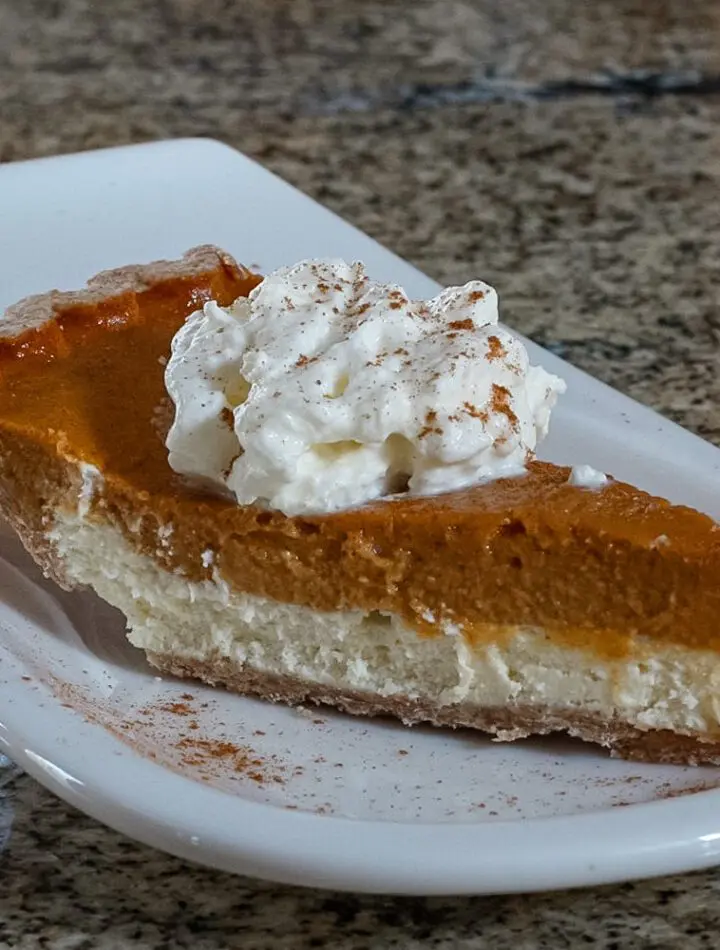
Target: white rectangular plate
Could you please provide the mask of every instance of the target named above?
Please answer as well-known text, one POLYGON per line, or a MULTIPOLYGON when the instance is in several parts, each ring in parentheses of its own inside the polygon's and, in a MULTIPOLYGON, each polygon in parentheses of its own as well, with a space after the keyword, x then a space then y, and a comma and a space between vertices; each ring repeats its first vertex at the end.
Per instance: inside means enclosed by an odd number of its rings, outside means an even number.
MULTIPOLYGON (((720 861, 720 770, 643 766, 614 761, 591 747, 560 741, 496 745, 483 737, 359 720, 324 711, 309 714, 155 677, 140 654, 124 640, 122 618, 89 594, 62 594, 42 579, 12 537, 0 537, 0 747, 49 787, 84 811, 150 844, 222 868, 297 883, 396 893, 477 893, 564 887, 702 867, 720 861)), ((400 283, 415 297, 435 293, 433 281, 251 161, 217 142, 186 140, 0 166, 0 310, 25 295, 53 288, 76 289, 102 268, 179 256, 192 245, 214 242, 261 271, 312 256, 361 258, 375 277, 400 283)), ((660 494, 720 517, 720 451, 531 344, 532 358, 565 377, 570 387, 557 410, 543 456, 559 462, 586 462, 660 494)))

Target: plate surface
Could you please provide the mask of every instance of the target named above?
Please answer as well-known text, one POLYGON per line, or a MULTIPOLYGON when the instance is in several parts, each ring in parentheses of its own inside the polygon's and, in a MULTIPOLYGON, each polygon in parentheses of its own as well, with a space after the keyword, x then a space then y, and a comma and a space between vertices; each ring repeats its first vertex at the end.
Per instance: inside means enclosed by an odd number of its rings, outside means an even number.
MULTIPOLYGON (((144 842, 215 867, 293 883, 366 891, 423 894, 507 892, 599 883, 720 864, 720 769, 695 770, 616 762, 590 747, 564 740, 497 745, 483 737, 360 720, 321 710, 291 710, 156 676, 124 638, 122 617, 90 594, 63 593, 44 581, 10 533, 0 534, 0 748, 56 793, 87 813, 144 842)), ((310 255, 361 258, 376 277, 402 283, 416 297, 435 292, 435 283, 242 155, 216 142, 187 140, 1 166, 0 309, 31 292, 77 288, 101 268, 177 256, 195 243, 215 243, 263 271, 310 255)), ((542 454, 556 462, 582 461, 720 517, 720 451, 532 345, 532 356, 569 381, 542 454)))

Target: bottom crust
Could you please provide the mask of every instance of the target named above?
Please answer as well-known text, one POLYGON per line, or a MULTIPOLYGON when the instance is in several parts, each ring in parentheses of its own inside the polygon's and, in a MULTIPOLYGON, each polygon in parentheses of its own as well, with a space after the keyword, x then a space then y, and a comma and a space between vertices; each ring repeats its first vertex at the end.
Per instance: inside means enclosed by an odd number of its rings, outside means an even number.
POLYGON ((620 721, 607 721, 601 717, 526 704, 509 707, 484 707, 471 704, 442 705, 429 701, 396 696, 385 697, 340 689, 287 676, 278 676, 237 666, 224 657, 205 662, 149 652, 148 660, 160 670, 177 677, 194 679, 238 693, 295 706, 307 703, 332 706, 353 715, 392 716, 408 726, 424 723, 439 727, 468 728, 492 734, 496 741, 511 741, 529 736, 563 732, 574 738, 600 745, 608 750, 613 757, 659 764, 720 765, 720 741, 709 740, 699 735, 680 735, 669 730, 643 730, 620 721))

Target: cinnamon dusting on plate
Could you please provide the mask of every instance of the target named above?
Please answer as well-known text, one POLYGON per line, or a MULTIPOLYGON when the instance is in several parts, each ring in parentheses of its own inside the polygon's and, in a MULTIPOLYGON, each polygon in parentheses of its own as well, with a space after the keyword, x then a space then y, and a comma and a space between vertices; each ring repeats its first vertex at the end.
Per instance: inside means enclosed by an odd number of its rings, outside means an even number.
MULTIPOLYGON (((90 723, 100 725, 139 754, 189 778, 206 783, 219 781, 249 781, 261 786, 286 783, 289 776, 302 774, 302 766, 291 768, 276 755, 263 753, 237 736, 209 734, 199 725, 199 715, 209 704, 198 702, 192 693, 183 693, 175 700, 160 700, 130 712, 118 709, 94 699, 83 689, 54 679, 50 684, 63 705, 81 714, 90 723)), ((237 725, 233 731, 242 736, 242 725, 237 725)), ((255 735, 265 735, 259 729, 255 735)))

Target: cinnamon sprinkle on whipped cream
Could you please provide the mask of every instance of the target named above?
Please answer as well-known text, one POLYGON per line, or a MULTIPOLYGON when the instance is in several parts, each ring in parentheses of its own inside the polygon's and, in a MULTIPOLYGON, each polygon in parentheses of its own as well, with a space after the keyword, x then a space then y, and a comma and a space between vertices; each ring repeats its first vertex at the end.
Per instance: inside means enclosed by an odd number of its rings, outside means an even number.
POLYGON ((270 273, 249 295, 224 308, 212 301, 191 315, 175 336, 165 375, 167 390, 175 405, 175 419, 167 438, 170 465, 178 472, 208 479, 233 491, 239 504, 259 503, 292 514, 329 512, 359 505, 403 490, 414 496, 457 490, 488 479, 519 474, 548 429, 550 412, 565 383, 531 363, 523 343, 498 324, 497 294, 480 280, 444 290, 430 300, 411 300, 402 288, 370 280, 362 264, 331 260, 310 260, 270 273))

